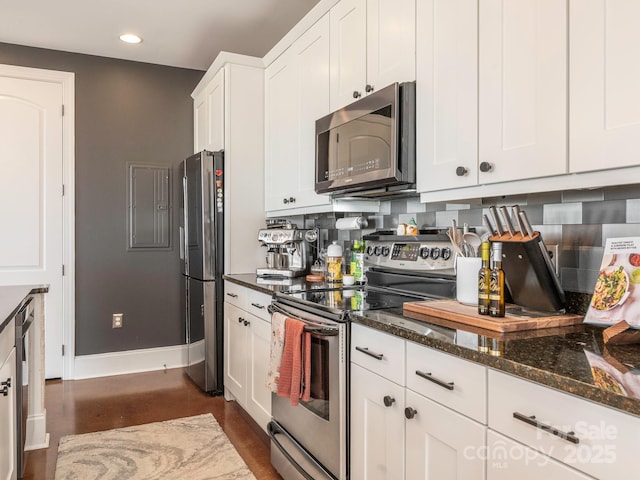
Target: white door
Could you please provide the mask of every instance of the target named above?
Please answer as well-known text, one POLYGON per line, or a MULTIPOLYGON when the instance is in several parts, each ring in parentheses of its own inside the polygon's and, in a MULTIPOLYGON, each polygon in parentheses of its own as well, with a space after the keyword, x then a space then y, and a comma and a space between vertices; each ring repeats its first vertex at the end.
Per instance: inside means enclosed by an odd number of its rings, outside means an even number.
POLYGON ((328 205, 331 201, 329 195, 319 195, 315 193, 315 144, 316 140, 315 121, 329 113, 330 93, 329 66, 330 61, 329 48, 329 15, 325 15, 300 38, 293 45, 298 76, 298 130, 298 171, 296 200, 293 207, 303 207, 321 205, 328 205))
POLYGON ((268 375, 270 358, 271 323, 247 313, 244 318, 250 323, 246 326, 247 334, 247 341, 246 350, 248 350, 247 381, 247 411, 256 422, 266 431, 267 425, 271 419, 271 392, 266 386, 266 379, 268 375))
POLYGON ((365 94, 366 72, 366 54, 367 50, 366 37, 366 0, 342 0, 330 10, 330 18, 331 40, 330 45, 331 67, 331 111, 334 111, 354 101, 365 94))
POLYGON ((416 117, 418 133, 417 140, 417 191, 430 191, 477 185, 478 145, 478 29, 477 0, 420 0, 417 5, 417 48, 416 117))
POLYGON ((405 462, 404 443, 404 388, 353 363, 351 363, 351 413, 350 418, 351 432, 350 436, 351 458, 351 478, 373 480, 396 480, 405 478, 404 466, 405 462))
POLYGON ((639 165, 637 153, 640 147, 640 64, 638 60, 638 46, 640 42, 640 1, 617 1, 592 0, 572 2, 570 10, 570 149, 570 172, 578 172, 639 165))
POLYGON ((194 100, 194 153, 204 150, 217 151, 224 148, 224 70, 222 67, 220 70, 209 83, 206 87, 194 100))
POLYGON ((479 183, 483 184, 567 173, 567 2, 548 0, 486 0, 479 3, 479 160, 480 164, 479 183))
POLYGON ((395 82, 404 82, 416 80, 416 0, 367 0, 367 19, 366 23, 367 37, 367 74, 366 83, 370 88, 364 87, 367 93, 383 88, 395 82))
POLYGON ((63 339, 63 154, 63 87, 61 83, 0 76, 0 177, 0 224, 4 233, 0 237, 0 284, 49 284, 49 291, 45 299, 45 374, 47 378, 63 377, 62 349, 63 339))
POLYGON ((225 387, 236 399, 241 406, 246 406, 246 369, 248 352, 246 350, 246 333, 247 329, 244 325, 244 319, 245 321, 248 313, 225 301, 224 308, 224 340, 225 344, 224 349, 224 383, 225 387))
POLYGON ((407 389, 406 394, 406 407, 412 417, 406 419, 406 480, 446 479, 451 480, 485 480, 485 466, 484 453, 486 428, 478 423, 407 389))

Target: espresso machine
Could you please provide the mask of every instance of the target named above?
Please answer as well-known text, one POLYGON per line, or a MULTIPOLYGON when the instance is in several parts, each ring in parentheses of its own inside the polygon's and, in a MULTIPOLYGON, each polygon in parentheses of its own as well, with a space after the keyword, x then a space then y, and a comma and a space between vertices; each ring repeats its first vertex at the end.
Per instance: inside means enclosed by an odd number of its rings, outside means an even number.
POLYGON ((312 261, 311 244, 317 240, 317 230, 310 230, 300 229, 294 224, 286 223, 282 224, 269 225, 264 229, 260 229, 258 233, 258 239, 266 249, 266 267, 258 268, 256 272, 258 277, 279 277, 290 278, 307 275, 312 261))

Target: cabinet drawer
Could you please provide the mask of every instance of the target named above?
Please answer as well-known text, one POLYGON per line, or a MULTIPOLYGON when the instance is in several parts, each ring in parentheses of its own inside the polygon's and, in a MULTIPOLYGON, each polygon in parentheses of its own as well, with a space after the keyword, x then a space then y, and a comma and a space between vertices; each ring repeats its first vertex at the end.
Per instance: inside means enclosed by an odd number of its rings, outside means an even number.
POLYGON ((459 412, 486 425, 486 405, 487 399, 486 384, 486 367, 407 341, 407 387, 441 404, 459 412))
POLYGON ((351 354, 351 361, 375 373, 400 385, 405 385, 405 340, 364 326, 352 323, 351 354))
POLYGON ((637 451, 640 444, 640 418, 611 409, 538 384, 495 371, 489 370, 489 402, 488 419, 490 428, 525 444, 562 462, 603 480, 627 478, 632 468, 637 465, 637 451))
POLYGON ((245 310, 247 309, 248 297, 248 289, 237 284, 225 281, 225 292, 224 301, 225 301, 245 310))
POLYGON ((271 302, 271 296, 254 290, 248 290, 247 301, 247 305, 246 307, 247 311, 251 313, 260 318, 269 322, 271 321, 270 315, 267 309, 271 302))

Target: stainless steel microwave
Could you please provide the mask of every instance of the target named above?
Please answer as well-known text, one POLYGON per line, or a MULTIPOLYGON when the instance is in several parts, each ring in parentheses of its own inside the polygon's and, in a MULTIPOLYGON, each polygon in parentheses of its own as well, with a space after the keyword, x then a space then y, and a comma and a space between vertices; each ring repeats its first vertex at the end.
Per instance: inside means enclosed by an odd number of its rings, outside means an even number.
POLYGON ((315 191, 319 193, 348 194, 355 193, 375 196, 415 188, 416 129, 415 112, 415 82, 392 84, 316 121, 316 136, 315 191))

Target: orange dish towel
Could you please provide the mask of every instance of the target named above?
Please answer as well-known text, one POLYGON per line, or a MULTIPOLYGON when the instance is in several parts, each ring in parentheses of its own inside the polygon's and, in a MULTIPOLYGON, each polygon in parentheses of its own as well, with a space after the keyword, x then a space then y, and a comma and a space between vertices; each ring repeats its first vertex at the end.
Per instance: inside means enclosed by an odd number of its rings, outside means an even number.
POLYGON ((305 323, 292 318, 286 318, 285 323, 285 339, 280 368, 280 373, 277 393, 279 397, 289 397, 291 406, 298 406, 300 399, 307 402, 310 397, 310 359, 311 341, 310 334, 304 332, 305 323))

